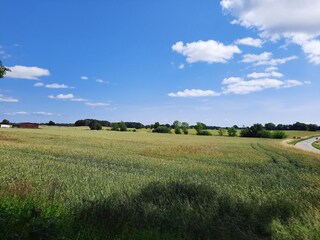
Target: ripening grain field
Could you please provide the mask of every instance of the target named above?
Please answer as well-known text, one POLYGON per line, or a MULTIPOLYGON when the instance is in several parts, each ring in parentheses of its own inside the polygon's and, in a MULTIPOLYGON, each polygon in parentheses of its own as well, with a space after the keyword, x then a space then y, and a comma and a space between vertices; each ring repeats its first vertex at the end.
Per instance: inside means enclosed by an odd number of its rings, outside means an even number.
POLYGON ((0 239, 320 239, 320 156, 313 153, 303 152, 271 139, 252 139, 229 137, 164 134, 137 132, 90 131, 82 128, 44 127, 40 129, 0 129, 0 239))

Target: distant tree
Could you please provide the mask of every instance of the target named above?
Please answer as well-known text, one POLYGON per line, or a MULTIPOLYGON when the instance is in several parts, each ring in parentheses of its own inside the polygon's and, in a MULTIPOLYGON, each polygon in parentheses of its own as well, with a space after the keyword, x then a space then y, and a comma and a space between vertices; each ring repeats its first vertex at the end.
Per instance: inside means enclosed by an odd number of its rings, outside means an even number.
POLYGON ((11 71, 10 69, 3 66, 1 60, 0 63, 0 78, 1 78, 5 77, 3 76, 6 75, 6 72, 11 71))
POLYGON ((219 136, 223 136, 225 134, 226 130, 222 128, 219 128, 218 131, 219 136))
POLYGON ((53 126, 56 125, 55 122, 54 122, 50 120, 47 125, 49 126, 53 126))
POLYGON ((181 128, 184 134, 188 134, 189 124, 186 122, 182 122, 181 124, 181 128))
POLYGON ((2 124, 10 124, 10 121, 6 119, 3 119, 2 124))
POLYGON ((236 125, 233 125, 233 128, 238 129, 240 128, 236 125))
POLYGON ((292 125, 292 130, 306 130, 304 131, 308 130, 307 125, 304 123, 297 122, 292 125))
POLYGON ((155 122, 155 124, 153 126, 154 129, 158 128, 160 125, 160 123, 159 122, 155 122))
POLYGON ((276 130, 276 125, 272 123, 266 123, 264 127, 266 130, 276 130))
POLYGON ((228 136, 233 137, 237 135, 237 129, 233 127, 232 127, 227 130, 228 134, 228 136))
POLYGON ((175 134, 181 134, 182 133, 181 130, 181 122, 180 122, 177 120, 173 122, 172 127, 174 130, 175 134))
POLYGON ((91 121, 89 125, 91 131, 92 130, 101 130, 102 128, 101 124, 97 121, 96 120, 92 120, 94 121, 91 121))
POLYGON ((122 121, 119 123, 118 124, 120 131, 127 131, 127 127, 125 123, 122 121))
POLYGON ((205 128, 206 130, 206 125, 204 123, 198 122, 197 123, 194 127, 198 135, 201 135, 201 133, 205 128))
POLYGON ((120 129, 119 124, 117 123, 112 123, 111 128, 112 131, 119 131, 120 129))
POLYGON ((318 130, 318 126, 315 124, 309 124, 307 125, 308 131, 317 131, 318 130))
POLYGON ((278 124, 275 129, 278 130, 285 130, 285 126, 282 124, 278 124))

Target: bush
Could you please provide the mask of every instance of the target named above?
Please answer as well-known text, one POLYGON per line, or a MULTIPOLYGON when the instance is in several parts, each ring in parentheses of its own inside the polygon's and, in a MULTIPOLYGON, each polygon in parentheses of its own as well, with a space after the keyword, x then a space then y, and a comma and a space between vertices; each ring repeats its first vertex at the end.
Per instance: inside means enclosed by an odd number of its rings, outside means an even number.
POLYGON ((119 125, 120 132, 121 131, 127 131, 127 127, 125 123, 121 121, 118 125, 119 125))
POLYGON ((233 137, 237 135, 237 131, 236 128, 232 127, 227 130, 228 134, 228 136, 233 137))
POLYGON ((182 133, 180 128, 178 127, 176 127, 174 131, 176 135, 177 134, 181 134, 182 133))
POLYGON ((272 136, 271 132, 266 130, 261 130, 263 131, 258 132, 258 137, 263 138, 272 138, 272 136))
POLYGON ((225 134, 226 130, 222 128, 219 128, 218 131, 219 136, 223 136, 225 134))
POLYGON ((166 126, 161 125, 161 126, 156 127, 158 128, 153 129, 153 131, 151 132, 160 133, 171 133, 171 129, 166 126))
POLYGON ((273 131, 271 135, 272 135, 272 138, 277 139, 282 139, 287 138, 287 134, 283 131, 273 131))
POLYGON ((101 130, 102 128, 101 124, 97 121, 93 120, 89 125, 90 130, 101 130))
POLYGON ((119 124, 118 123, 114 123, 110 126, 112 127, 111 130, 114 131, 119 131, 120 129, 119 128, 119 124))
POLYGON ((202 131, 197 133, 197 135, 210 136, 212 136, 212 133, 206 130, 202 130, 202 131))

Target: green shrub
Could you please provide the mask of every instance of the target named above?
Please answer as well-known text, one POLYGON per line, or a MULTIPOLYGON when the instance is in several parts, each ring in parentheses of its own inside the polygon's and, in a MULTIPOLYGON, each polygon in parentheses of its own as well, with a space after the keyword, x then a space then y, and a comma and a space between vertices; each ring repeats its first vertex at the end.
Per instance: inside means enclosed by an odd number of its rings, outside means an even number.
POLYGON ((263 130, 258 133, 258 137, 265 138, 271 138, 272 136, 271 132, 266 130, 263 130))
POLYGON ((158 133, 171 133, 171 129, 166 126, 162 125, 160 126, 156 127, 158 128, 153 129, 153 131, 151 132, 158 133))
POLYGON ((227 130, 228 134, 228 136, 233 137, 237 135, 237 131, 236 128, 232 127, 227 130))
POLYGON ((102 128, 101 124, 99 122, 95 120, 94 120, 90 122, 89 126, 90 130, 101 130, 102 128))
POLYGON ((197 135, 210 136, 212 136, 212 133, 206 130, 202 130, 202 131, 197 133, 197 135))
POLYGON ((282 139, 287 138, 287 134, 283 131, 279 130, 278 131, 274 131, 271 133, 272 137, 272 138, 277 139, 282 139))

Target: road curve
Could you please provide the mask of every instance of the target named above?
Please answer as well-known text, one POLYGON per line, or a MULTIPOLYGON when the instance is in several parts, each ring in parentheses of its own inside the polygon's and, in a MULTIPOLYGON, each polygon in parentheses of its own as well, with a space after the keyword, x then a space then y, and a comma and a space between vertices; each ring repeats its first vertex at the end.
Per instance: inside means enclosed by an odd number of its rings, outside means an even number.
POLYGON ((308 151, 313 151, 311 152, 319 153, 320 155, 320 150, 313 147, 312 144, 314 142, 318 139, 316 138, 320 138, 320 137, 315 137, 313 138, 312 138, 299 142, 296 144, 295 143, 295 147, 308 151))

